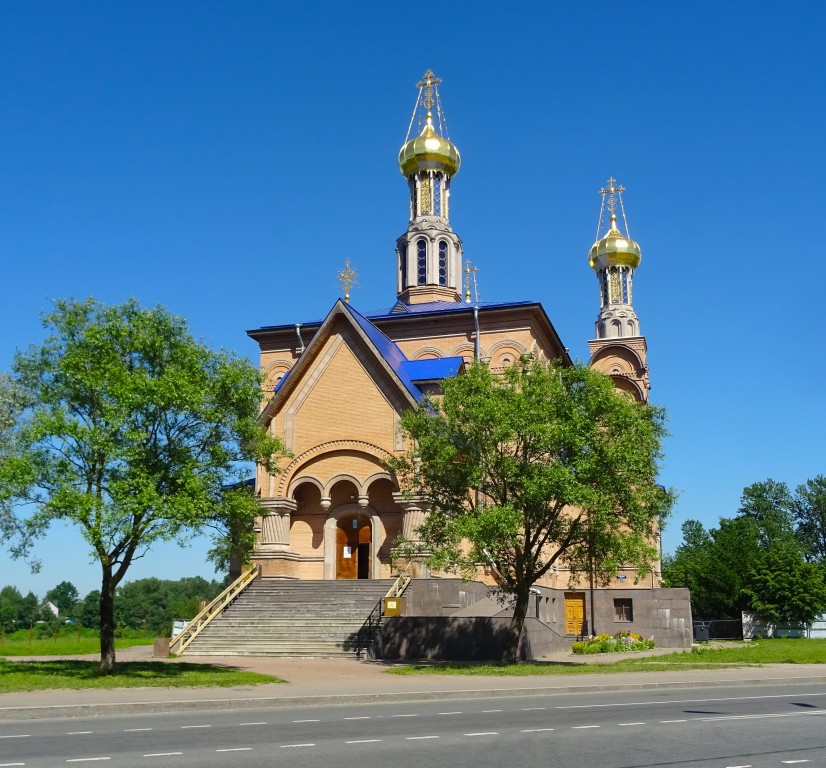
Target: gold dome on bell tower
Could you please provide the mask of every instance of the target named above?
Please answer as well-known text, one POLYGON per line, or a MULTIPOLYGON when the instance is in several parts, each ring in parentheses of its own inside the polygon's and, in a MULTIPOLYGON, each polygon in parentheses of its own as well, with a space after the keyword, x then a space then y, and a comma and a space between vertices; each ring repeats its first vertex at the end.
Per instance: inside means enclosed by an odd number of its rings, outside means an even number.
POLYGON ((399 166, 402 174, 407 178, 422 170, 441 171, 452 177, 458 172, 461 162, 461 158, 458 149, 446 136, 446 122, 442 111, 437 86, 442 82, 429 69, 417 85, 420 90, 406 140, 399 153, 399 166), (421 115, 420 106, 425 110, 424 125, 419 135, 411 139, 410 135, 417 112, 421 115), (432 110, 436 108, 435 118, 432 110), (434 122, 438 123, 438 130, 434 122))
POLYGON ((628 228, 622 203, 622 194, 624 187, 617 185, 615 178, 608 178, 607 186, 599 189, 603 199, 597 231, 597 239, 589 251, 589 265, 596 271, 613 266, 620 266, 636 269, 641 261, 641 250, 639 245, 627 235, 623 234, 618 227, 616 211, 618 202, 625 222, 626 233, 628 228), (607 232, 600 238, 599 234, 602 224, 606 201, 609 213, 609 226, 607 232))

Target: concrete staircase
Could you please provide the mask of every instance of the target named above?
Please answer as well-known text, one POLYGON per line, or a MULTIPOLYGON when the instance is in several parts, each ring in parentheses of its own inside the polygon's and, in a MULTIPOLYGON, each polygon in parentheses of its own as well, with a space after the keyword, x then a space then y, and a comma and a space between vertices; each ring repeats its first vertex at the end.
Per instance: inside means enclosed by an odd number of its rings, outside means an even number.
POLYGON ((355 653, 357 633, 378 601, 382 599, 393 584, 393 580, 289 581, 259 577, 204 629, 185 651, 183 655, 253 655, 318 657, 349 656, 355 653))

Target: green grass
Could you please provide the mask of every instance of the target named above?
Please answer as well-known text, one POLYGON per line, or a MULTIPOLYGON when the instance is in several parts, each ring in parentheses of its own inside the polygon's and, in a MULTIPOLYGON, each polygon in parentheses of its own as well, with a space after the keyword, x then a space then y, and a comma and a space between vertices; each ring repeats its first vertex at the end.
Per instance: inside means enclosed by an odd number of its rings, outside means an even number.
POLYGON ((63 688, 75 689, 96 688, 226 686, 251 685, 285 682, 278 678, 252 672, 203 664, 192 664, 181 662, 127 662, 116 665, 116 675, 102 676, 99 672, 99 662, 69 660, 32 662, 27 661, 11 662, 0 659, 0 693, 63 688))
POLYGON ((826 640, 779 639, 755 641, 741 646, 718 647, 705 646, 686 651, 651 657, 627 657, 612 663, 601 664, 571 663, 545 663, 539 662, 508 665, 492 663, 482 664, 434 664, 408 665, 391 669, 389 673, 403 675, 421 674, 452 675, 508 676, 607 674, 622 672, 669 671, 691 669, 715 669, 739 666, 756 666, 766 664, 813 664, 826 663, 826 640))
MULTIPOLYGON (((100 641, 97 635, 86 630, 80 632, 64 629, 57 637, 37 638, 33 636, 30 640, 28 631, 18 631, 13 634, 3 636, 0 640, 0 657, 9 656, 52 656, 75 655, 99 653, 100 649, 100 641)), ((153 643, 154 638, 135 633, 133 637, 117 637, 115 643, 117 649, 138 645, 148 645, 153 643)))

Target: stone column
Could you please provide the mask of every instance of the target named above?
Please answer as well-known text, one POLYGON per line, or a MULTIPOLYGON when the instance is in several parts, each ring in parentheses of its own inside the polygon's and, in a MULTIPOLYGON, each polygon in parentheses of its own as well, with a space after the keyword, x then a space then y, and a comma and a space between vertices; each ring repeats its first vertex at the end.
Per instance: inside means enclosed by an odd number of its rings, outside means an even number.
POLYGON ((262 510, 262 524, 260 546, 260 551, 268 553, 283 552, 292 552, 289 542, 289 536, 291 513, 297 509, 297 501, 284 497, 271 498, 259 500, 262 510))
MULTIPOLYGON (((421 541, 418 529, 425 521, 429 513, 430 507, 430 502, 426 496, 412 496, 408 497, 396 491, 393 495, 395 503, 404 510, 402 533, 404 538, 416 544, 421 541)), ((429 578, 430 570, 424 561, 427 553, 422 550, 420 555, 415 557, 413 562, 408 565, 408 573, 417 578, 429 578)))

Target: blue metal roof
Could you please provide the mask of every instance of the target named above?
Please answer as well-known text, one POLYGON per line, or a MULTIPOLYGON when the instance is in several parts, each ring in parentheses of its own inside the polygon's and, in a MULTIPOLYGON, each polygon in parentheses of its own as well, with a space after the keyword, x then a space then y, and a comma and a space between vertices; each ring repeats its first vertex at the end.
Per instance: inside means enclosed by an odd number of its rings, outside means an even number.
POLYGON ((365 313, 368 319, 381 319, 395 317, 402 317, 409 314, 421 315, 426 314, 468 311, 474 307, 482 309, 489 309, 522 306, 527 306, 538 302, 528 301, 496 302, 454 302, 442 301, 413 304, 406 304, 398 300, 394 305, 388 308, 365 313))
POLYGON ((456 376, 465 361, 462 357, 448 357, 442 358, 419 360, 407 360, 404 365, 411 380, 417 382, 439 380, 456 376))

